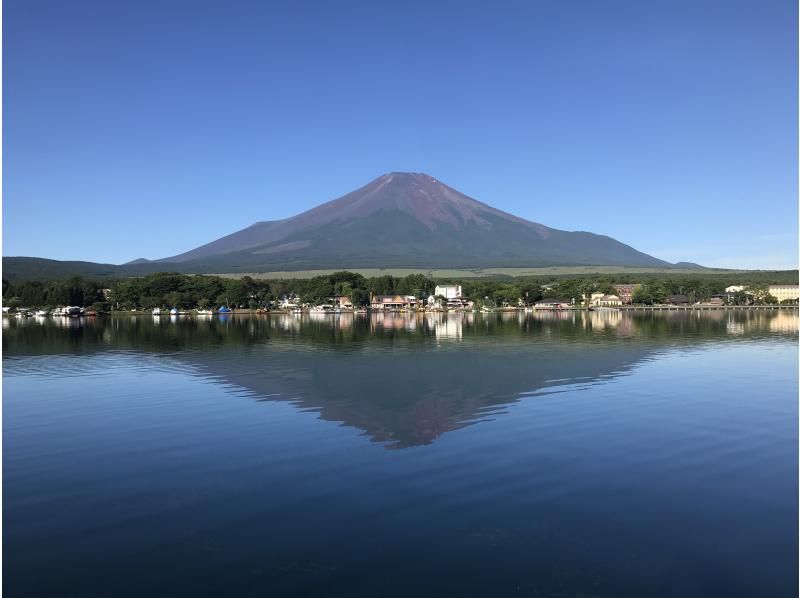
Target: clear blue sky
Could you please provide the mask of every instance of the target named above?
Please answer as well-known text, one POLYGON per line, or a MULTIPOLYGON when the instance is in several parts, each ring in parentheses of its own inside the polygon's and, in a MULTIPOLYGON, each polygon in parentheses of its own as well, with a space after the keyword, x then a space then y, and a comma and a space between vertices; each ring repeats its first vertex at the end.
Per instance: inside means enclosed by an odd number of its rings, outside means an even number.
POLYGON ((3 254, 114 262, 174 255, 258 221, 284 218, 339 196, 388 171, 423 171, 484 202, 551 227, 605 233, 659 258, 725 267, 782 268, 797 267, 797 13, 792 0, 442 2, 201 2, 109 2, 6 0, 3 4, 3 254))

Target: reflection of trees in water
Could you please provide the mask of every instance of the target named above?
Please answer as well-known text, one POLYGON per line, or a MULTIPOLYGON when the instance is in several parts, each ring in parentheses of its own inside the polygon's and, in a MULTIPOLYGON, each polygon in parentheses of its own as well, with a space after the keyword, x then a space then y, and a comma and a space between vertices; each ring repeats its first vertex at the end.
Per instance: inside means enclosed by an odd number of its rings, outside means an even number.
POLYGON ((3 318, 3 346, 6 351, 25 353, 71 352, 78 348, 88 351, 111 347, 147 351, 168 352, 180 349, 202 349, 236 344, 255 345, 267 342, 287 342, 325 347, 351 345, 356 348, 390 339, 404 339, 412 343, 449 339, 464 340, 503 336, 505 340, 540 335, 553 339, 593 342, 618 337, 670 340, 674 342, 731 338, 742 334, 765 335, 772 333, 798 334, 798 310, 752 311, 721 311, 648 312, 594 311, 511 312, 498 314, 447 313, 405 314, 400 313, 323 315, 314 316, 293 314, 274 316, 177 318, 142 316, 82 318, 3 318))
POLYGON ((372 438, 398 448, 431 442, 447 431, 462 427, 519 399, 521 395, 578 379, 587 382, 623 375, 641 361, 670 348, 729 342, 742 338, 797 337, 798 312, 719 312, 648 313, 606 312, 517 313, 480 315, 462 313, 347 315, 316 318, 298 315, 194 319, 138 317, 49 320, 45 323, 9 320, 2 339, 6 358, 30 355, 80 355, 119 350, 164 356, 158 361, 247 390, 246 395, 264 400, 293 400, 303 407, 318 410, 321 418, 361 428, 372 438))

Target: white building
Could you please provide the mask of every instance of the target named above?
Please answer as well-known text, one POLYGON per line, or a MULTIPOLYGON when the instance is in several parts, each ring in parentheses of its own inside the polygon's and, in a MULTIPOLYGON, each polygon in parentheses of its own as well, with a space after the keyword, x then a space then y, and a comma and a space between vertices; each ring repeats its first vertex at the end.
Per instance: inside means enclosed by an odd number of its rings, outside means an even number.
POLYGON ((622 305, 620 298, 616 295, 607 295, 603 293, 591 293, 590 305, 597 307, 618 307, 622 305))
POLYGON ((454 299, 460 299, 462 295, 462 287, 459 285, 436 285, 434 295, 437 296, 444 296, 447 300, 454 299))
POLYGON ((462 287, 459 285, 436 285, 434 293, 435 297, 441 296, 445 298, 447 306, 452 308, 463 306, 464 302, 462 295, 462 287))
POLYGON ((798 300, 800 297, 800 285, 769 285, 768 290, 769 294, 775 297, 780 302, 790 300, 798 300))

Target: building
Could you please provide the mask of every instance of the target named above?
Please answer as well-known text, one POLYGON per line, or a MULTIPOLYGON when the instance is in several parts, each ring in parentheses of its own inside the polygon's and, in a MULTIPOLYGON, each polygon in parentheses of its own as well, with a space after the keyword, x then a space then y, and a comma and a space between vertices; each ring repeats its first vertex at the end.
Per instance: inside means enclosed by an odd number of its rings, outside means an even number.
POLYGON ((464 300, 462 296, 462 289, 461 285, 436 285, 433 296, 438 297, 440 296, 445 298, 447 307, 452 308, 462 307, 464 304, 464 300))
POLYGON ((617 284, 613 286, 622 304, 631 304, 633 301, 632 297, 635 290, 641 287, 641 284, 617 284))
POLYGON ((545 298, 535 303, 535 307, 538 309, 561 309, 568 308, 572 306, 572 300, 568 299, 560 298, 545 298))
POLYGON ((337 306, 341 308, 345 308, 349 309, 354 307, 351 298, 348 296, 335 296, 330 298, 330 303, 335 306, 337 306))
POLYGON ((461 285, 437 285, 435 288, 434 295, 438 296, 442 296, 449 300, 450 299, 460 299, 462 295, 462 289, 461 285))
POLYGON ((800 296, 800 285, 769 285, 768 290, 769 294, 776 298, 779 302, 788 301, 797 301, 800 296))
POLYGON ((406 309, 414 309, 417 305, 417 300, 415 296, 409 295, 372 295, 370 301, 371 309, 385 311, 385 310, 406 309))
POLYGON ((688 296, 679 294, 677 295, 670 295, 668 299, 667 298, 667 303, 673 305, 688 305, 689 303, 688 296))
POLYGON ((733 304, 736 297, 736 292, 725 292, 712 295, 711 297, 711 301, 718 300, 723 304, 733 304))
POLYGON ((615 295, 607 295, 603 293, 592 293, 590 299, 590 305, 596 307, 618 307, 622 305, 622 302, 619 296, 615 295))
POLYGON ((300 307, 299 297, 293 294, 288 294, 290 295, 283 296, 278 303, 278 307, 281 309, 296 309, 300 307))

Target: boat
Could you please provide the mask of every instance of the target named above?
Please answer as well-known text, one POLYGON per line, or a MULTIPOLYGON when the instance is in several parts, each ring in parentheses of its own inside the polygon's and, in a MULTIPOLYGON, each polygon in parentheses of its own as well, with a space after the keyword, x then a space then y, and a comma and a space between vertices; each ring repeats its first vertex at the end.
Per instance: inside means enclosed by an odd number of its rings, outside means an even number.
POLYGON ((160 316, 161 314, 161 308, 159 307, 157 307, 152 310, 152 315, 156 316, 160 316))
POLYGON ((331 314, 335 313, 332 305, 326 304, 315 306, 310 308, 309 313, 314 314, 331 314))
POLYGON ((87 317, 92 317, 97 316, 97 314, 96 310, 92 309, 87 309, 81 314, 87 317))
POLYGON ((37 310, 34 314, 38 317, 44 317, 49 315, 49 312, 46 310, 37 310))
POLYGON ((232 313, 232 310, 227 306, 222 306, 217 310, 219 314, 224 314, 228 315, 232 313))
POLYGON ((172 315, 176 316, 179 315, 179 311, 177 308, 173 307, 174 308, 170 309, 169 314, 172 315))
POLYGON ((75 306, 68 306, 64 308, 64 315, 71 317, 78 317, 84 312, 83 308, 75 306))
POLYGON ((201 316, 209 316, 213 315, 213 311, 209 309, 197 309, 196 311, 196 315, 201 316))

